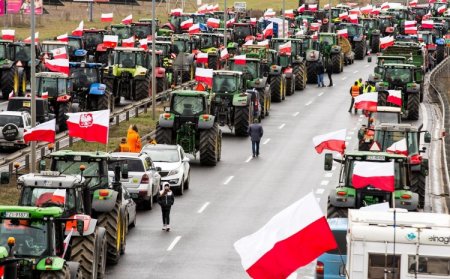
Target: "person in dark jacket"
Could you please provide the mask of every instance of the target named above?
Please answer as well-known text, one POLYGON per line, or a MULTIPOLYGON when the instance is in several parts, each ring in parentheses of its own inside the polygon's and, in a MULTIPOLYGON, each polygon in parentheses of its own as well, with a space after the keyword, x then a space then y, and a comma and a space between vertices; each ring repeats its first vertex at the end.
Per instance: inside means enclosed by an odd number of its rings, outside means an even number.
POLYGON ((333 71, 333 66, 331 62, 332 61, 328 61, 326 71, 328 76, 329 82, 329 83, 328 87, 332 87, 333 85, 332 75, 333 71))
POLYGON ((259 123, 258 119, 254 119, 254 123, 250 125, 248 129, 248 133, 251 139, 252 143, 252 147, 253 157, 258 157, 259 155, 259 151, 260 141, 263 135, 263 128, 261 124, 259 123))
POLYGON ((318 87, 325 87, 323 80, 323 78, 325 70, 323 63, 320 60, 317 64, 316 68, 317 78, 318 87))
POLYGON ((174 203, 174 195, 172 191, 170 190, 170 186, 168 182, 164 183, 163 190, 160 191, 158 197, 158 203, 160 204, 162 212, 163 226, 162 230, 170 231, 170 212, 171 208, 174 203))

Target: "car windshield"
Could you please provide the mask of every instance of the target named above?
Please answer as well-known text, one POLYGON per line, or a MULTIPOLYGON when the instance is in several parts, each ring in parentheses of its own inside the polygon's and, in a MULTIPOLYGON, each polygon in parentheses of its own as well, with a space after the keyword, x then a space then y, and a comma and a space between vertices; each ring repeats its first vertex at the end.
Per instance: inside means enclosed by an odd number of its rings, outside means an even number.
POLYGON ((245 64, 239 64, 233 63, 236 61, 231 61, 231 69, 229 70, 236 71, 240 71, 244 73, 249 73, 252 77, 253 79, 258 77, 258 65, 255 61, 251 61, 247 60, 245 64))
POLYGON ((66 94, 66 85, 67 79, 58 78, 54 78, 38 77, 37 79, 38 89, 38 93, 40 97, 42 93, 47 92, 49 97, 55 97, 66 94))
POLYGON ((29 61, 31 56, 31 46, 29 45, 16 45, 15 48, 15 60, 18 61, 29 61))
POLYGON ((176 113, 185 116, 190 116, 199 114, 203 112, 204 111, 204 107, 203 96, 189 96, 175 95, 173 99, 173 108, 175 112, 176 113))
POLYGON ((405 68, 386 68, 385 71, 385 80, 392 83, 406 83, 411 82, 411 77, 412 77, 411 73, 411 69, 405 68))
MULTIPOLYGON (((395 161, 394 167, 395 173, 394 171, 395 188, 396 190, 403 189, 403 185, 401 169, 399 163, 395 161)), ((363 162, 361 161, 349 160, 347 161, 346 162, 346 168, 348 171, 347 181, 346 185, 353 187, 352 178, 355 162, 363 162)), ((379 161, 363 161, 366 162, 380 163, 379 161)), ((370 186, 369 184, 365 186, 364 187, 370 186)), ((386 162, 381 162, 384 163, 386 162)))
POLYGON ((397 143, 406 138, 406 145, 408 154, 419 154, 418 144, 417 133, 410 132, 406 133, 401 131, 375 131, 375 141, 379 143, 383 151, 385 151, 389 148, 395 143, 397 143))
POLYGON ((103 34, 99 32, 100 33, 93 33, 85 32, 83 36, 84 36, 85 40, 85 44, 86 48, 91 48, 95 47, 103 42, 103 34))
POLYGON ((144 153, 145 151, 149 155, 153 162, 179 162, 180 158, 178 150, 174 149, 164 149, 150 148, 148 149, 144 149, 144 153))
POLYGON ((237 80, 235 76, 231 75, 214 75, 213 80, 213 87, 212 91, 216 93, 224 93, 235 92, 237 89, 237 80))
POLYGON ((140 39, 145 38, 149 35, 151 35, 152 30, 151 29, 151 25, 133 25, 131 28, 131 32, 138 38, 140 39))
POLYGON ((46 224, 42 220, 19 219, 0 219, 0 246, 8 247, 7 243, 8 237, 14 237, 16 241, 14 248, 14 253, 16 257, 39 257, 48 249, 48 236, 46 224))
MULTIPOLYGON (((120 160, 120 164, 128 164, 128 171, 133 172, 143 172, 145 171, 144 164, 142 160, 138 158, 126 158, 114 157, 119 160, 120 160)), ((114 171, 114 169, 115 163, 113 163, 108 165, 108 170, 110 171, 114 171)))
POLYGON ((250 35, 252 35, 251 33, 251 29, 249 25, 235 25, 234 28, 234 34, 241 38, 244 38, 250 35))
POLYGON ((0 115, 0 127, 2 127, 6 125, 7 124, 13 124, 20 128, 23 127, 24 127, 23 122, 23 120, 21 116, 5 115, 0 115))
POLYGON ((75 90, 81 88, 88 88, 91 84, 99 82, 97 72, 98 71, 94 68, 84 68, 81 67, 77 68, 71 68, 71 76, 73 79, 73 86, 75 90))
POLYGON ((347 253, 347 244, 346 237, 347 231, 343 230, 333 230, 332 232, 338 246, 336 247, 338 248, 325 252, 328 254, 346 255, 347 253))
POLYGON ((117 27, 118 26, 113 26, 111 29, 112 35, 117 35, 119 39, 120 40, 125 39, 129 39, 127 38, 131 37, 131 31, 129 27, 125 26, 121 26, 117 27))

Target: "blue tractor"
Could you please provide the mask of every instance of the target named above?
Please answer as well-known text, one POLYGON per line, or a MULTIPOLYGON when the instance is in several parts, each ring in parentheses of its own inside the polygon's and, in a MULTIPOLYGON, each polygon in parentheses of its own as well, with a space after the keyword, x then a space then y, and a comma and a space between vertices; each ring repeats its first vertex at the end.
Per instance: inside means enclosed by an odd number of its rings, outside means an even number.
POLYGON ((68 42, 68 47, 69 51, 68 53, 70 61, 78 62, 85 61, 86 61, 87 51, 84 46, 84 42, 83 37, 79 36, 68 36, 69 41, 68 42))

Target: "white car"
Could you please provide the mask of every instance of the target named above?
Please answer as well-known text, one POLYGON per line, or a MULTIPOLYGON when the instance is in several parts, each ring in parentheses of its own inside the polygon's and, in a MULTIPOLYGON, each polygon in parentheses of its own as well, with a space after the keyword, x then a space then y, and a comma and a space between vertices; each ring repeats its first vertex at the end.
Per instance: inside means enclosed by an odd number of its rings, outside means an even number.
MULTIPOLYGON (((145 153, 121 152, 111 153, 112 161, 116 160, 122 165, 127 164, 128 168, 128 179, 121 179, 122 185, 127 189, 130 194, 132 199, 136 201, 137 204, 143 205, 144 209, 149 210, 153 208, 153 203, 158 193, 161 179, 156 167, 150 158, 150 156, 145 153)), ((114 177, 114 169, 115 163, 113 162, 108 166, 109 170, 108 175, 110 177, 114 177)))
POLYGON ((190 168, 189 159, 180 145, 152 144, 148 144, 143 147, 141 152, 149 154, 149 155, 156 166, 161 168, 160 174, 162 183, 167 182, 171 185, 169 186, 174 189, 179 195, 183 195, 185 189, 189 189, 190 179, 190 168))
POLYGON ((29 113, 25 111, 2 111, 0 114, 0 148, 4 148, 17 149, 27 146, 27 145, 23 139, 24 132, 31 128, 31 117, 29 113))

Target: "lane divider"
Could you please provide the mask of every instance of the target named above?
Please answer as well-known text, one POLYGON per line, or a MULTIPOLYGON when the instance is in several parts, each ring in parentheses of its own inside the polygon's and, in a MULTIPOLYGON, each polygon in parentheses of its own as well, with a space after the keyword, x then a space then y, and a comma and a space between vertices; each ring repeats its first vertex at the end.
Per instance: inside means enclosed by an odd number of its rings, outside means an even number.
POLYGON ((264 145, 268 143, 271 139, 269 138, 267 139, 263 142, 264 145))
POLYGON ((222 184, 226 185, 235 177, 233 176, 228 177, 227 180, 222 184))
POLYGON ((298 116, 299 112, 295 112, 292 116, 294 117, 298 116))
POLYGON ((207 208, 210 203, 211 202, 206 202, 197 212, 200 214, 201 213, 207 208))
POLYGON ((312 100, 308 102, 304 105, 307 106, 308 106, 312 104, 314 102, 312 100))
POLYGON ((253 157, 251 156, 249 156, 245 162, 247 163, 251 161, 253 157))
POLYGON ((325 191, 326 190, 322 188, 318 188, 317 190, 316 188, 315 194, 320 195, 324 193, 325 191))
POLYGON ((277 128, 282 129, 283 129, 286 124, 284 123, 282 124, 277 128))
POLYGON ((341 79, 342 80, 346 80, 348 78, 346 76, 341 79))
POLYGON ((178 242, 180 241, 181 237, 182 236, 177 236, 170 245, 167 249, 167 251, 169 251, 173 250, 173 249, 178 242))

